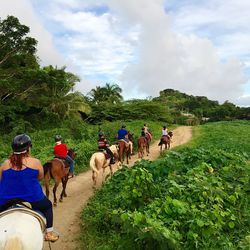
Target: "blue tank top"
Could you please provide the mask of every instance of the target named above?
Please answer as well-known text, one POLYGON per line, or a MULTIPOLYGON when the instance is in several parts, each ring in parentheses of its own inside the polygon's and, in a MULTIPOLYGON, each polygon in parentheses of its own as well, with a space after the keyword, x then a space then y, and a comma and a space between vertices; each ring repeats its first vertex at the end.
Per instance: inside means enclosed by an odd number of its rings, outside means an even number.
POLYGON ((0 183, 0 205, 4 205, 7 201, 18 198, 22 199, 28 202, 34 202, 42 200, 45 196, 43 192, 40 184, 38 178, 39 171, 38 170, 27 167, 25 169, 18 171, 11 168, 3 171, 2 176, 0 183))

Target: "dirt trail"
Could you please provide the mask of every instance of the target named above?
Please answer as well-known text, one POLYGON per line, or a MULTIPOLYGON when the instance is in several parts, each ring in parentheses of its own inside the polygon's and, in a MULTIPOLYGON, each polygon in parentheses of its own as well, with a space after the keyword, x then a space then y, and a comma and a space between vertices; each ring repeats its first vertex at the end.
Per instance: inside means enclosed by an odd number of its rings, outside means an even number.
MULTIPOLYGON (((80 227, 79 221, 80 214, 83 208, 87 202, 90 197, 94 194, 92 186, 92 174, 90 170, 86 172, 78 175, 72 179, 69 180, 67 187, 67 191, 68 197, 64 199, 63 203, 58 203, 58 206, 54 210, 54 227, 60 234, 60 239, 55 243, 51 243, 51 250, 73 250, 77 249, 78 244, 77 237, 79 233, 80 227)), ((191 139, 192 135, 192 128, 188 126, 182 126, 174 130, 174 135, 172 141, 171 148, 183 144, 187 142, 191 139)), ((145 157, 145 159, 154 160, 158 157, 160 153, 157 141, 150 146, 150 155, 145 157)), ((137 154, 132 157, 129 165, 134 165, 132 164, 139 159, 137 154)), ((44 250, 49 250, 49 245, 45 241, 44 250)), ((99 176, 99 185, 100 187, 101 174, 99 176)), ((59 194, 61 190, 58 190, 58 194, 59 194)))

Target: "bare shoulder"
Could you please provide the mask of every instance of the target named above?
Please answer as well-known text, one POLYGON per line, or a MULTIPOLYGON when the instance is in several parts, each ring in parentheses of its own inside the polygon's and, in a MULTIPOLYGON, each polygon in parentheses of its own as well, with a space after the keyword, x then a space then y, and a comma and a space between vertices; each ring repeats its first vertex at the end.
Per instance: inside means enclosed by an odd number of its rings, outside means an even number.
POLYGON ((26 159, 27 163, 26 164, 30 167, 36 169, 40 168, 42 165, 40 160, 36 158, 32 157, 28 157, 30 158, 26 159))
POLYGON ((6 159, 2 165, 1 164, 1 169, 4 170, 9 169, 11 166, 10 161, 8 158, 7 161, 6 159))

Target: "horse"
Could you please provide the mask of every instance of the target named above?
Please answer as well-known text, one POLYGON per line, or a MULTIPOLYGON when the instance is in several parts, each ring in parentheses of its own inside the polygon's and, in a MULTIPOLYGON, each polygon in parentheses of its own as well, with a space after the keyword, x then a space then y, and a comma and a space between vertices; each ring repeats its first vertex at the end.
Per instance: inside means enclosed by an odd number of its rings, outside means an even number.
POLYGON ((146 149, 147 145, 147 141, 146 141, 147 139, 143 136, 141 136, 138 140, 138 158, 143 158, 144 154, 144 150, 146 149))
MULTIPOLYGON (((61 192, 59 201, 61 202, 63 201, 63 197, 67 197, 66 190, 66 188, 69 176, 69 165, 65 163, 65 159, 55 158, 54 159, 44 164, 44 179, 45 185, 46 195, 49 199, 49 183, 50 179, 54 179, 55 184, 54 185, 53 190, 54 202, 54 206, 57 206, 57 198, 56 194, 57 188, 60 182, 62 182, 62 192, 61 192)), ((68 151, 68 155, 74 160, 76 155, 75 151, 73 149, 69 149, 68 151)))
POLYGON ((146 143, 147 141, 146 146, 146 150, 148 156, 150 152, 149 149, 150 143, 152 140, 152 133, 151 132, 147 132, 145 136, 146 138, 146 143))
POLYGON ((44 237, 43 234, 46 227, 46 223, 45 218, 40 215, 39 213, 32 210, 18 205, 18 206, 6 210, 0 214, 0 249, 7 250, 35 250, 33 249, 42 250, 43 248, 44 237))
POLYGON ((132 146, 131 150, 131 154, 132 154, 134 142, 134 134, 129 131, 128 132, 127 136, 129 141, 130 141, 131 145, 130 143, 131 148, 132 146))
MULTIPOLYGON (((103 176, 104 178, 105 168, 109 166, 111 174, 112 177, 113 173, 112 164, 110 164, 110 158, 106 160, 106 156, 104 152, 96 152, 91 156, 89 165, 92 170, 92 173, 93 187, 95 187, 97 182, 97 179, 100 169, 103 169, 103 176)), ((108 148, 112 151, 112 152, 116 160, 118 160, 119 156, 118 153, 118 149, 116 145, 113 145, 108 148)), ((102 181, 103 183, 103 179, 102 177, 102 181)))
POLYGON ((123 140, 119 140, 118 142, 119 150, 119 161, 120 161, 122 165, 125 157, 126 155, 126 163, 129 164, 129 161, 131 153, 131 147, 129 143, 123 140))
POLYGON ((160 145, 160 151, 162 151, 162 147, 163 143, 165 145, 165 149, 170 149, 170 145, 172 136, 173 136, 173 132, 171 130, 169 133, 168 131, 168 136, 162 136, 160 141, 158 145, 159 147, 160 145))

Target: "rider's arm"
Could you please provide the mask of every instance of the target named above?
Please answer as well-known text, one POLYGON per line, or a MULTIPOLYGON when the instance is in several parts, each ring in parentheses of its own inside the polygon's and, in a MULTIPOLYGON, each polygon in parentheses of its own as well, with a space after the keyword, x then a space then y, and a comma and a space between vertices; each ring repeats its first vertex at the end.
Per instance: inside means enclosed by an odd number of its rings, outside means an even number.
POLYGON ((3 170, 5 170, 9 168, 10 166, 10 162, 8 159, 6 160, 5 161, 0 167, 0 181, 1 179, 3 170))
POLYGON ((38 176, 38 180, 42 180, 44 177, 44 172, 43 167, 40 161, 41 160, 36 159, 36 168, 37 168, 39 172, 38 176))

